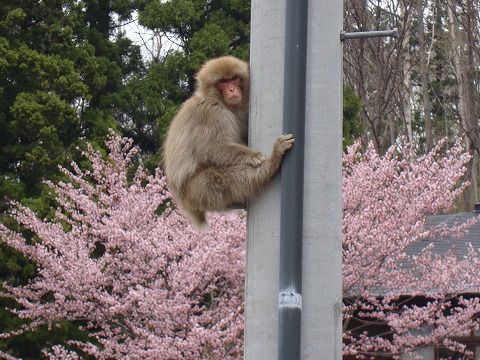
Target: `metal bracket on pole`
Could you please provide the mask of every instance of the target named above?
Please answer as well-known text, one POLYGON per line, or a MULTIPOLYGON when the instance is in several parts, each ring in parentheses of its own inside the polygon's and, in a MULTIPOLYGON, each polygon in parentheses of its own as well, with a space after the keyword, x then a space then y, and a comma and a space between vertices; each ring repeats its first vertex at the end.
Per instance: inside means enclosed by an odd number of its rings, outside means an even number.
POLYGON ((353 32, 349 33, 343 32, 340 33, 340 40, 342 41, 352 39, 372 38, 377 37, 393 37, 398 38, 399 36, 399 32, 397 28, 396 28, 392 30, 380 31, 375 31, 357 32, 353 32))

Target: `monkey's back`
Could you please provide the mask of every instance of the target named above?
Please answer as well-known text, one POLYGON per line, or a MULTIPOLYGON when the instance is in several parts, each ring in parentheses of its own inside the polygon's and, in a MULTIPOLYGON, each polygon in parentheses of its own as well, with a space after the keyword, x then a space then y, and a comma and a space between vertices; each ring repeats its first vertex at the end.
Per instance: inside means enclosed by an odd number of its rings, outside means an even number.
POLYGON ((191 132, 191 123, 193 119, 188 114, 190 109, 194 107, 198 101, 192 97, 186 101, 173 119, 168 129, 164 145, 163 157, 166 177, 171 190, 178 192, 184 182, 195 170, 195 165, 192 159, 192 140, 189 136, 191 132))
POLYGON ((241 133, 238 121, 232 112, 216 102, 194 95, 185 102, 169 126, 164 146, 164 161, 166 177, 171 190, 178 193, 189 179, 201 168, 208 165, 211 151, 216 151, 219 144, 229 141, 241 142, 241 133))

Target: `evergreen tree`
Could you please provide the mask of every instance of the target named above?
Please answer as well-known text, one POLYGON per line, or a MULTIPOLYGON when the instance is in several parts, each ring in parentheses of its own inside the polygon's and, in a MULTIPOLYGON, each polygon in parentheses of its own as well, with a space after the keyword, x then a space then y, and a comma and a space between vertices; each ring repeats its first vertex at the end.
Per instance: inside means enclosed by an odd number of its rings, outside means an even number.
POLYGON ((140 24, 159 35, 163 41, 171 45, 162 55, 148 64, 148 70, 134 74, 122 92, 119 108, 122 114, 119 123, 124 133, 133 139, 145 152, 155 155, 148 160, 146 165, 152 169, 158 164, 160 147, 167 127, 181 103, 193 93, 195 84, 194 75, 199 68, 207 59, 230 54, 248 60, 249 52, 250 0, 174 0, 166 2, 155 0, 141 0, 137 2, 140 24))
MULTIPOLYGON (((0 3, 0 209, 1 221, 11 226, 15 226, 5 215, 9 200, 17 200, 35 209, 43 216, 48 216, 53 202, 51 194, 43 183, 44 179, 58 180, 61 176, 57 165, 67 163, 78 155, 77 146, 83 147, 85 141, 102 144, 108 128, 115 128, 117 111, 126 79, 143 67, 139 48, 117 30, 118 22, 130 18, 133 10, 131 2, 119 0, 66 1, 52 0, 41 1, 9 0, 0 3)), ((47 341, 59 342, 68 337, 80 337, 77 330, 73 336, 71 324, 65 323, 59 326, 53 337, 47 337, 42 330, 28 334, 13 341, 0 343, 0 348, 24 359, 37 359, 41 357, 39 351, 47 341)), ((0 279, 14 279, 18 283, 23 283, 34 274, 34 266, 0 243, 0 279)), ((0 328, 8 330, 20 321, 1 312, 0 328)), ((4 308, 5 300, 1 301, 0 308, 4 308)))
POLYGON ((6 198, 37 197, 42 191, 42 180, 55 178, 58 174, 57 165, 66 163, 71 154, 73 148, 86 139, 102 142, 108 128, 115 128, 114 115, 119 92, 123 82, 132 72, 136 72, 142 65, 139 49, 121 34, 114 35, 113 13, 117 12, 119 18, 130 16, 132 10, 120 1, 61 1, 53 0, 38 2, 16 0, 2 3, 0 11, 0 150, 2 155, 0 159, 0 205, 4 211, 6 198))
POLYGON ((344 86, 343 93, 343 147, 346 151, 346 147, 353 144, 355 140, 359 138, 361 134, 361 122, 358 116, 358 114, 361 108, 361 104, 360 99, 356 95, 351 87, 347 85, 348 86, 344 86))

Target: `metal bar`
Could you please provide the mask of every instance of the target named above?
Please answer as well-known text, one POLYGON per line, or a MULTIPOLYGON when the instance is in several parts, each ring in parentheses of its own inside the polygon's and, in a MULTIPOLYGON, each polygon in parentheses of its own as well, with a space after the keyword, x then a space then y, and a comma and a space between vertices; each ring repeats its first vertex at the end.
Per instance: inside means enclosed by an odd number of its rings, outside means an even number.
POLYGON ((340 37, 341 41, 352 39, 370 38, 381 37, 393 37, 397 38, 399 37, 399 33, 397 28, 396 28, 392 30, 378 31, 354 32, 349 33, 341 32, 340 37))
POLYGON ((287 154, 282 164, 281 177, 281 210, 280 245, 279 297, 278 301, 279 317, 278 360, 299 360, 301 355, 302 276, 303 209, 305 120, 306 84, 306 56, 307 40, 308 0, 286 0, 286 16, 284 80, 283 133, 293 133, 295 140, 295 145, 287 154))

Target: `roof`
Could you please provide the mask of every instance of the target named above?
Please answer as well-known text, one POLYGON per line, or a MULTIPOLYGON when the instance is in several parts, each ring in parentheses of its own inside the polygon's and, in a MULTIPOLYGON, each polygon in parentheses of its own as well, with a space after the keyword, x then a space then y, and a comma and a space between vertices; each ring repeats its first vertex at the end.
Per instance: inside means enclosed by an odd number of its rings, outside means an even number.
MULTIPOLYGON (((445 254, 450 250, 454 249, 458 259, 464 258, 468 251, 468 244, 470 243, 476 249, 480 249, 480 221, 478 221, 467 230, 462 236, 454 238, 448 237, 440 239, 424 239, 410 245, 406 250, 408 255, 413 255, 417 254, 426 246, 433 242, 436 243, 435 244, 432 250, 434 254, 443 255, 445 254)), ((430 216, 427 220, 427 226, 437 226, 443 224, 450 226, 464 223, 480 215, 479 213, 468 212, 470 213, 462 213, 430 216)))

